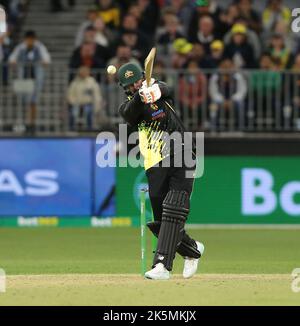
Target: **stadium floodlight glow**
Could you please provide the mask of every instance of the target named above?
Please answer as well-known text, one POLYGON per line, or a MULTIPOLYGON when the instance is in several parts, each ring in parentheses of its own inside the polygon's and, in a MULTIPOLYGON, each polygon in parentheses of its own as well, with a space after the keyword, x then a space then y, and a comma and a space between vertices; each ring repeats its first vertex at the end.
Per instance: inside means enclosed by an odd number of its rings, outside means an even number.
POLYGON ((6 33, 7 29, 6 20, 6 14, 4 8, 0 6, 0 35, 6 33))

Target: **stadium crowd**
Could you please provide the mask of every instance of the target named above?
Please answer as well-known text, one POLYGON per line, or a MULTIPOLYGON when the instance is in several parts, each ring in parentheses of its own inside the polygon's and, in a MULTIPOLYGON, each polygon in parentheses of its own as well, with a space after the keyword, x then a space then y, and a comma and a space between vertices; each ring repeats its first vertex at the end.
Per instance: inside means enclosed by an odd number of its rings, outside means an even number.
MULTIPOLYGON (((256 97, 262 91, 265 95, 269 90, 273 95, 282 88, 281 71, 288 71, 300 73, 300 36, 291 31, 291 9, 286 6, 283 0, 266 0, 263 11, 258 11, 254 6, 252 0, 234 0, 225 8, 220 6, 220 1, 206 0, 96 0, 95 5, 88 10, 85 21, 82 21, 74 38, 74 50, 70 57, 69 67, 78 73, 71 74, 68 97, 71 108, 71 120, 73 119, 72 106, 76 112, 80 106, 86 106, 90 112, 93 99, 91 96, 85 96, 86 102, 79 97, 70 99, 70 95, 77 86, 83 93, 91 87, 96 92, 97 108, 101 105, 101 95, 94 82, 103 83, 100 75, 89 76, 92 69, 104 69, 111 63, 118 68, 129 60, 142 64, 152 46, 157 46, 157 56, 154 69, 156 76, 170 83, 174 83, 165 72, 167 69, 184 70, 191 73, 179 79, 179 98, 182 115, 186 109, 190 118, 196 115, 201 121, 201 108, 204 102, 210 101, 211 126, 217 126, 221 107, 234 110, 239 116, 238 121, 242 121, 245 113, 243 109, 249 82, 256 97), (239 71, 243 69, 255 69, 248 82, 239 71), (220 75, 215 69, 219 69, 226 73, 220 75), (235 74, 226 74, 230 70, 236 70, 235 74)), ((41 43, 36 43, 36 55, 30 58, 16 54, 16 49, 9 55, 10 47, 6 47, 7 37, 0 41, 0 61, 27 60, 45 61, 46 47, 41 43)), ((299 73, 296 80, 298 85, 292 88, 294 97, 289 104, 300 112, 300 98, 298 90, 300 79, 299 73)), ((53 12, 61 9, 59 1, 51 1, 53 12)), ((37 36, 30 30, 25 37, 25 44, 28 37, 37 36)), ((12 10, 12 23, 17 14, 12 10)), ((70 1, 69 5, 76 6, 76 1, 70 1)), ((90 113, 86 117, 90 126, 90 113)), ((47 54, 47 63, 50 63, 50 55, 47 54)), ((10 3, 19 3, 23 1, 10 1, 10 3)), ((262 98, 262 103, 268 99, 262 98)))

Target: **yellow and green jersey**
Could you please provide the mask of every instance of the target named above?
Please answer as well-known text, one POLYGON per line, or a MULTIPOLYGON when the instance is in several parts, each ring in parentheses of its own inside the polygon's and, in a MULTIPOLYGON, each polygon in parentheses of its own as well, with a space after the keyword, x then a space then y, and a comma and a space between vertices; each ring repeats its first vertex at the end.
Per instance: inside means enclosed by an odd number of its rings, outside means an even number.
MULTIPOLYGON (((132 126, 137 126, 139 134, 139 143, 140 151, 144 158, 144 166, 146 170, 157 164, 165 158, 174 155, 176 151, 182 150, 182 141, 179 147, 174 146, 174 142, 167 139, 170 134, 177 131, 181 139, 185 130, 183 125, 172 106, 172 100, 169 88, 165 83, 158 82, 162 95, 158 101, 152 104, 146 104, 142 102, 138 93, 138 91, 124 103, 120 107, 119 112, 128 124, 132 126)), ((175 142, 178 146, 179 142, 175 142)))

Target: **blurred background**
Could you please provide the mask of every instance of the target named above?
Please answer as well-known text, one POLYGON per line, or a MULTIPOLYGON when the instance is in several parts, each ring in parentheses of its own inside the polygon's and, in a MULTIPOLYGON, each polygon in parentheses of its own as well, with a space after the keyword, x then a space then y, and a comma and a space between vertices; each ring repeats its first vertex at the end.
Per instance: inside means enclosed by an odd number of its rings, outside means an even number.
MULTIPOLYGON (((100 131, 109 131, 118 136, 118 125, 124 121, 118 114, 118 108, 124 99, 124 93, 114 76, 107 74, 106 67, 111 64, 119 67, 130 60, 142 64, 152 46, 157 46, 157 55, 154 66, 154 77, 167 82, 173 91, 176 109, 188 131, 205 131, 205 174, 195 183, 190 224, 300 224, 300 146, 299 142, 300 120, 300 33, 291 32, 292 10, 300 4, 295 0, 118 0, 0 0, 8 15, 8 32, 0 37, 0 226, 124 226, 137 225, 139 218, 139 191, 147 184, 142 168, 97 167, 96 156, 103 143, 95 138, 100 131)), ((111 152, 116 153, 118 145, 113 139, 108 145, 111 152)))

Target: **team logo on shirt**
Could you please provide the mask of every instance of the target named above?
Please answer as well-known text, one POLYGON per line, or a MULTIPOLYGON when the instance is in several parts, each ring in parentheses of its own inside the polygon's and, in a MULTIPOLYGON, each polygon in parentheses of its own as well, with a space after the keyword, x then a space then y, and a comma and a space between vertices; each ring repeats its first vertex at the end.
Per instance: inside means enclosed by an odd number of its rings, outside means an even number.
POLYGON ((158 106, 154 103, 153 103, 150 105, 151 109, 152 109, 156 111, 158 110, 158 106))

